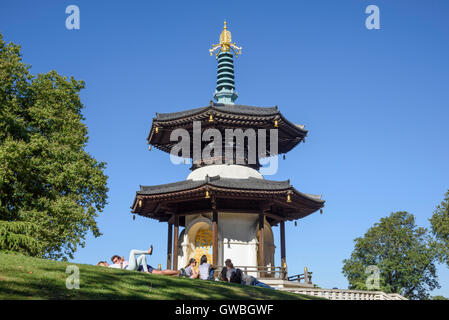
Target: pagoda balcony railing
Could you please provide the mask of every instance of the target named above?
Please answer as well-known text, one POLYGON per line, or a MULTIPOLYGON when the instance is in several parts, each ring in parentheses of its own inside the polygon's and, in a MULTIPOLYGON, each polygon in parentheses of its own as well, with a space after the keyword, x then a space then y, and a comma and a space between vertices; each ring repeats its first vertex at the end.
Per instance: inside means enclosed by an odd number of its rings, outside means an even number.
POLYGON ((308 283, 311 284, 312 282, 312 272, 308 272, 306 273, 299 274, 291 276, 290 276, 286 279, 289 281, 298 281, 298 283, 301 283, 301 279, 304 283, 308 283))

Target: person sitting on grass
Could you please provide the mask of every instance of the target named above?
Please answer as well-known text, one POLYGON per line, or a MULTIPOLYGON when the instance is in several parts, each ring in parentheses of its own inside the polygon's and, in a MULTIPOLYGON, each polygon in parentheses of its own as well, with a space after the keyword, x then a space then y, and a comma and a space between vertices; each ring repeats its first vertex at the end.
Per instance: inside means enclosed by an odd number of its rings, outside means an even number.
POLYGON ((194 257, 189 260, 189 262, 185 268, 181 270, 181 274, 187 277, 194 279, 198 278, 199 275, 195 268, 197 263, 194 257))
POLYGON ((237 283, 241 284, 242 282, 242 273, 240 269, 236 269, 233 264, 230 258, 225 261, 226 273, 224 277, 228 282, 237 283))
POLYGON ((220 275, 220 280, 223 281, 228 282, 228 280, 226 276, 227 274, 227 268, 226 266, 222 268, 220 275))
POLYGON ((136 249, 130 250, 129 261, 125 261, 123 257, 119 257, 118 255, 114 255, 111 259, 114 264, 109 266, 106 261, 100 261, 97 265, 105 266, 106 267, 124 269, 132 271, 142 271, 146 273, 158 274, 165 275, 179 275, 180 272, 176 270, 172 270, 168 269, 164 270, 158 270, 147 264, 146 259, 146 255, 151 255, 153 250, 153 246, 150 246, 150 249, 148 251, 134 250, 136 249), (137 259, 136 255, 140 255, 137 259))
POLYGON ((208 263, 207 262, 207 256, 205 255, 203 255, 200 260, 200 266, 198 267, 199 271, 199 278, 202 280, 214 280, 214 268, 208 263))
POLYGON ((228 282, 238 283, 244 285, 250 285, 267 288, 273 289, 273 288, 266 284, 262 282, 261 282, 256 278, 252 276, 249 276, 245 274, 239 269, 234 268, 234 267, 231 260, 227 259, 225 262, 226 267, 226 271, 223 268, 222 273, 222 278, 226 278, 228 282), (226 273, 224 274, 225 271, 226 273))

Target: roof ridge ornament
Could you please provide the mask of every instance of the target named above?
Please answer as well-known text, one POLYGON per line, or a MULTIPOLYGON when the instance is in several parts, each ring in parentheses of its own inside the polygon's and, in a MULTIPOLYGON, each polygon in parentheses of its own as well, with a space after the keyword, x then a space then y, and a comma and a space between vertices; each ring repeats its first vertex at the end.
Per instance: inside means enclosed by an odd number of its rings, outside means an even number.
POLYGON ((220 48, 220 50, 215 54, 217 59, 218 59, 218 55, 222 52, 228 52, 233 51, 236 57, 240 54, 241 54, 242 47, 238 47, 236 44, 231 42, 232 40, 231 33, 227 28, 227 23, 225 19, 224 23, 224 27, 222 32, 220 35, 220 40, 219 44, 213 44, 211 49, 209 49, 210 55, 212 56, 214 51, 220 48))

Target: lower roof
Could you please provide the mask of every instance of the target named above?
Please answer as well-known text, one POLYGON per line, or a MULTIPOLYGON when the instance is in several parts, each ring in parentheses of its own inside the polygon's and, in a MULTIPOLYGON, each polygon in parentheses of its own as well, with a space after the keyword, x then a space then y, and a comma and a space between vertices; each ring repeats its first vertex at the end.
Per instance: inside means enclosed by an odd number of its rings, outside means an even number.
POLYGON ((168 221, 173 214, 181 216, 199 211, 212 210, 211 201, 215 202, 217 211, 235 210, 246 211, 262 211, 268 213, 273 219, 277 218, 280 221, 300 219, 322 208, 325 201, 318 195, 309 194, 300 192, 290 185, 289 181, 277 181, 254 178, 241 179, 223 178, 219 176, 207 177, 203 180, 187 180, 173 183, 151 186, 140 186, 140 190, 136 194, 132 207, 132 212, 144 216, 162 221, 168 221))

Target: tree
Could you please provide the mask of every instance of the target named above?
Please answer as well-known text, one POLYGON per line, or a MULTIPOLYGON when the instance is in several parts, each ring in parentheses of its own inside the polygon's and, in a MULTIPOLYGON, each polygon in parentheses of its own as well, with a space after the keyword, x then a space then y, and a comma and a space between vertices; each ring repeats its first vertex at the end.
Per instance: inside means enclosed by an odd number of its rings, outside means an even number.
POLYGON ((28 255, 46 258, 61 259, 72 258, 78 245, 84 246, 86 233, 90 230, 96 238, 100 235, 95 219, 105 206, 107 197, 107 177, 104 173, 105 163, 97 161, 85 151, 88 138, 86 125, 82 122, 84 118, 81 112, 83 106, 80 100, 79 93, 84 86, 84 82, 66 78, 53 71, 35 76, 29 73, 30 66, 23 63, 19 46, 12 43, 6 44, 0 33, 0 250, 18 252, 28 255))
POLYGON ((355 247, 349 259, 344 259, 343 274, 347 277, 351 289, 367 290, 366 279, 371 275, 365 273, 368 266, 376 266, 379 270, 379 287, 372 290, 379 290, 389 293, 398 293, 410 299, 425 299, 429 297, 429 291, 440 287, 436 275, 437 248, 427 229, 416 226, 414 216, 406 212, 396 212, 387 217, 383 218, 366 232, 364 236, 354 239, 355 247))
POLYGON ((449 190, 448 190, 443 201, 437 207, 432 216, 430 220, 432 231, 438 241, 440 248, 441 257, 440 258, 442 263, 444 260, 449 268, 449 190))
POLYGON ((443 296, 439 295, 435 296, 434 297, 433 295, 432 300, 449 300, 449 299, 443 296))

